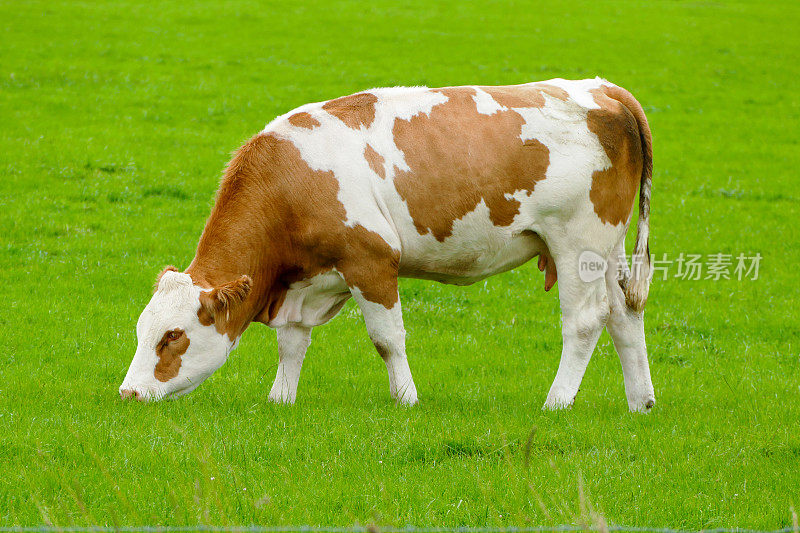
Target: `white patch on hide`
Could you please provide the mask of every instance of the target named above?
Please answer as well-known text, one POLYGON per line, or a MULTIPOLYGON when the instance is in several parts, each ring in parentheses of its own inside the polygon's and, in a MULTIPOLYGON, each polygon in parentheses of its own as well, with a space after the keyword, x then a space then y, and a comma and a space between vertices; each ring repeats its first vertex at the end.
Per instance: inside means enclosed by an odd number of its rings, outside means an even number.
POLYGON ((479 114, 491 115, 499 111, 504 111, 508 109, 501 105, 493 99, 491 95, 476 86, 471 87, 475 92, 475 93, 472 97, 476 105, 476 108, 479 114))

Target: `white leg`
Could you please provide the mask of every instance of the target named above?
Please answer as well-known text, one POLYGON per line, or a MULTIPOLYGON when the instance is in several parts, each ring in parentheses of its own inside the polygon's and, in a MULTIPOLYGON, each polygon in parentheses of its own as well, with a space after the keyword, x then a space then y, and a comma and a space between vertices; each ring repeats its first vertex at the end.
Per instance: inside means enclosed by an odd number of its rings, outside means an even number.
POLYGON ((385 362, 389 377, 390 389, 390 394, 398 403, 410 405, 416 404, 418 400, 417 392, 408 363, 405 351, 405 330, 403 324, 401 306, 399 296, 393 307, 389 309, 380 304, 372 302, 364 298, 358 289, 353 289, 353 295, 362 312, 369 335, 377 350, 385 362))
POLYGON ((307 349, 311 341, 311 328, 297 325, 287 325, 277 329, 278 346, 280 359, 275 380, 268 399, 277 403, 293 404, 295 402, 298 383, 303 362, 307 349))
POLYGON ((655 399, 648 361, 644 330, 643 313, 637 313, 626 307, 624 294, 617 280, 618 271, 627 271, 623 248, 617 248, 609 261, 609 268, 606 274, 606 283, 609 296, 610 316, 606 326, 612 338, 620 359, 623 371, 626 395, 630 411, 646 412, 654 405, 655 399))
POLYGON ((563 253, 555 257, 562 317, 562 354, 557 374, 548 394, 544 409, 556 409, 570 407, 573 403, 591 356, 608 315, 608 305, 604 278, 584 283, 578 275, 578 255, 573 253, 563 253))

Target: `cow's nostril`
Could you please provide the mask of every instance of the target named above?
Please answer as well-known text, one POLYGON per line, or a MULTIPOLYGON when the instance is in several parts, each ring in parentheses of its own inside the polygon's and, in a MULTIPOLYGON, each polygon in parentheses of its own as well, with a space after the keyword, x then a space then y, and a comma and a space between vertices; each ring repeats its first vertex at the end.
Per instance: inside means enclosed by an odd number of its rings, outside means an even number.
POLYGON ((124 389, 120 391, 120 395, 123 400, 127 400, 133 398, 134 398, 139 401, 140 397, 140 396, 138 392, 133 390, 128 389, 124 389))

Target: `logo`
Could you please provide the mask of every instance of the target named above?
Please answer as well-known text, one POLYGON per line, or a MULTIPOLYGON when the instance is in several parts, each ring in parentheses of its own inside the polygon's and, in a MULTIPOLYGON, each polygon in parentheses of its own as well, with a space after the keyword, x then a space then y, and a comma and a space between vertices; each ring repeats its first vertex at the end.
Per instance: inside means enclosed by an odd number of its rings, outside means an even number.
POLYGON ((587 283, 603 278, 608 267, 606 260, 596 253, 592 251, 582 251, 578 259, 578 271, 580 279, 584 282, 587 283))

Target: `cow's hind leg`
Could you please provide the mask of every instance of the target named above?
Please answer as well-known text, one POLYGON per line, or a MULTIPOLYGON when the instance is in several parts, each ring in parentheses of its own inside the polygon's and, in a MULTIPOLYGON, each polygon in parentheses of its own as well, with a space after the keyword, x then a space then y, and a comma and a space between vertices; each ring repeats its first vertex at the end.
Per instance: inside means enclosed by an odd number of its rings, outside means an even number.
POLYGON ((556 376, 548 394, 544 409, 558 409, 572 406, 584 374, 609 312, 604 277, 586 282, 582 281, 579 275, 579 250, 571 249, 555 249, 551 246, 558 276, 559 295, 562 314, 562 355, 556 376))
MULTIPOLYGON (((362 312, 369 335, 378 352, 385 362, 389 377, 390 394, 398 403, 412 405, 417 403, 417 392, 405 352, 405 332, 399 295, 397 291, 397 282, 395 278, 391 283, 396 299, 392 304, 374 302, 367 298, 361 290, 354 288, 352 292, 354 297, 362 312)), ((387 287, 382 293, 390 293, 387 287)))
POLYGON ((311 341, 311 328, 300 325, 290 324, 277 329, 278 348, 280 359, 275 380, 269 396, 270 400, 277 403, 293 404, 295 401, 300 374, 305 355, 311 341))
POLYGON ((655 404, 655 397, 648 362, 644 332, 643 313, 633 311, 625 304, 625 295, 618 281, 620 277, 627 278, 628 267, 624 254, 624 249, 621 243, 612 254, 609 260, 609 267, 606 273, 606 283, 610 307, 610 315, 606 325, 608 331, 612 338, 622 364, 627 401, 631 411, 646 412, 655 404))

